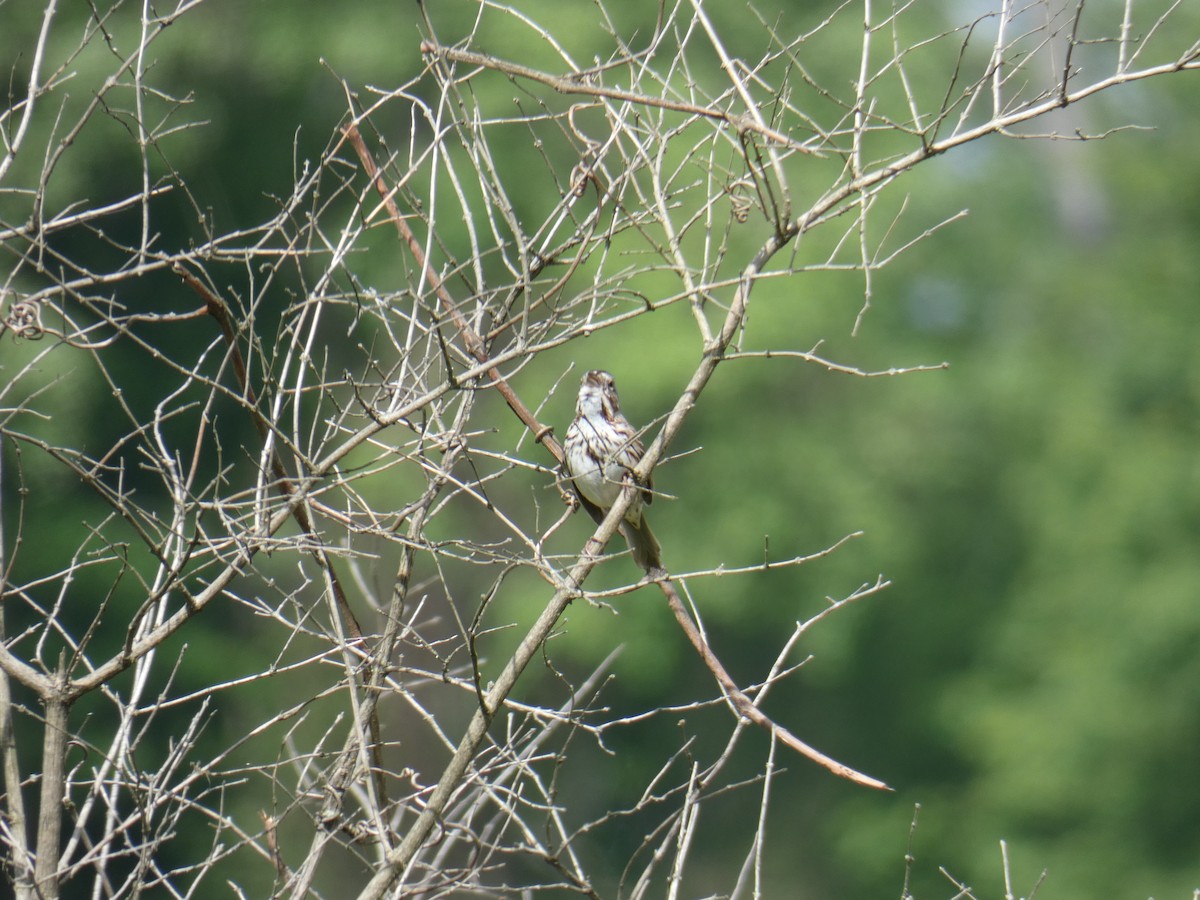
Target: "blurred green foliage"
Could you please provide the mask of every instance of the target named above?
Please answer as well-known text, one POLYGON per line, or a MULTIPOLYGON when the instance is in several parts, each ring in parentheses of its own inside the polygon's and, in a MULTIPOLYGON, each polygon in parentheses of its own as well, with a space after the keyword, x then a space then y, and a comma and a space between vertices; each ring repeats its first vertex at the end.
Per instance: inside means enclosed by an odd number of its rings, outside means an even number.
MULTIPOLYGON (((913 234, 966 207, 971 214, 916 246, 873 278, 871 309, 851 336, 863 300, 861 275, 820 271, 762 283, 755 292, 743 350, 820 346, 822 356, 867 370, 949 361, 948 370, 863 379, 797 361, 736 360, 723 365, 676 450, 700 449, 661 468, 657 484, 678 501, 658 500, 650 515, 673 571, 754 564, 764 557, 810 554, 857 530, 864 533, 831 557, 784 573, 695 582, 695 598, 717 650, 743 683, 761 678, 780 631, 882 573, 893 586, 818 626, 798 648, 815 659, 771 698, 769 710, 810 743, 896 786, 894 796, 865 793, 798 759, 780 757, 767 840, 768 897, 897 897, 914 803, 921 803, 911 890, 920 899, 954 894, 939 865, 986 897, 1002 896, 1000 840, 1006 840, 1020 893, 1048 869, 1040 898, 1183 897, 1200 884, 1200 367, 1200 264, 1200 122, 1194 73, 1107 93, 1074 110, 1078 126, 1095 133, 1126 122, 1156 127, 1086 143, 989 140, 918 168, 884 203, 910 198, 904 220, 913 234)), ((361 94, 408 80, 420 67, 416 6, 376 2, 306 5, 264 1, 204 4, 152 46, 165 80, 189 98, 181 117, 206 122, 163 143, 200 207, 164 206, 164 245, 198 239, 205 216, 220 230, 256 222, 290 186, 299 161, 319 153, 346 107, 336 73, 361 94)), ((582 673, 623 644, 606 699, 617 713, 711 697, 713 687, 652 592, 618 601, 618 615, 578 603, 549 651, 556 665, 582 673)), ((639 425, 663 414, 692 368, 700 346, 683 304, 547 354, 513 381, 526 397, 542 396, 570 364, 613 370, 630 416, 639 425)), ((98 134, 90 164, 57 172, 54 200, 117 198, 136 190, 137 162, 116 128, 108 141, 98 134)), ((691 887, 702 893, 705 873, 738 865, 754 827, 758 798, 752 788, 708 810, 691 887)), ((612 740, 626 773, 621 783, 598 784, 570 774, 601 803, 640 790, 680 733, 669 715, 632 741, 612 740)), ((485 13, 479 49, 551 69, 556 58, 531 31, 485 13)), ((522 6, 585 63, 611 44, 601 29, 578 30, 570 4, 542 2, 522 6)), ((856 42, 851 15, 841 31, 813 39, 812 65, 829 79, 852 79, 854 61, 826 49, 856 42)), ((214 618, 191 635, 187 665, 211 664, 229 624, 214 618)), ((761 41, 758 21, 733 8, 711 12, 733 46, 761 41)), ((429 5, 447 44, 469 29, 474 4, 429 5)), ((476 87, 478 103, 507 112, 521 88, 495 77, 476 87)), ((0 32, 0 61, 21 68, 31 20, 0 32)), ((655 11, 631 2, 607 4, 619 29, 649 30, 655 11)), ((99 514, 85 495, 64 485, 59 493, 80 505, 55 516, 70 528, 99 514)), ((575 376, 568 376, 546 408, 562 429, 571 414, 575 376)), ((530 579, 509 603, 526 616, 542 606, 544 587, 530 579)), ((948 73, 930 62, 917 94, 941 96, 948 73)), ((801 259, 821 260, 833 235, 812 234, 797 249, 801 259)), ((516 424, 495 405, 496 446, 512 449, 516 424)), ((529 494, 543 515, 558 516, 557 497, 537 483, 529 494)), ((608 853, 619 868, 642 835, 633 827, 608 853)), ((239 711, 232 696, 222 708, 232 733, 257 713, 239 711)), ((586 529, 572 522, 554 549, 570 553, 586 529)), ((685 716, 702 756, 704 715, 685 716)), ((403 142, 407 123, 394 121, 389 139, 403 142)), ((821 186, 797 181, 799 202, 821 186)), ((24 349, 0 349, 7 367, 24 349)), ((527 693, 552 675, 531 673, 527 693)), ((183 684, 208 682, 183 667, 183 684)), ((766 235, 755 221, 746 246, 766 235)), ((946 7, 930 4, 931 29, 946 7)))

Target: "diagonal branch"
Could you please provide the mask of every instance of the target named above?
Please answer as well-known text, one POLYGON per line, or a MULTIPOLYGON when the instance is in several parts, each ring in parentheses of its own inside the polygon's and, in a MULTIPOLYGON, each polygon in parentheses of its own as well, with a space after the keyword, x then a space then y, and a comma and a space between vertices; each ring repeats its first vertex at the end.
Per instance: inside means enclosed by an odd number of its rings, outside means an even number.
MULTIPOLYGON (((355 121, 343 127, 343 133, 354 149, 365 171, 381 197, 389 216, 401 238, 405 242, 444 310, 451 318, 462 337, 466 348, 476 360, 485 365, 490 361, 485 342, 466 319, 441 280, 428 264, 421 246, 396 205, 393 191, 389 189, 362 137, 355 121)), ((541 424, 533 413, 519 398, 496 367, 487 369, 487 376, 512 410, 533 434, 536 442, 542 443, 560 465, 563 458, 561 446, 553 436, 551 427, 541 424)))

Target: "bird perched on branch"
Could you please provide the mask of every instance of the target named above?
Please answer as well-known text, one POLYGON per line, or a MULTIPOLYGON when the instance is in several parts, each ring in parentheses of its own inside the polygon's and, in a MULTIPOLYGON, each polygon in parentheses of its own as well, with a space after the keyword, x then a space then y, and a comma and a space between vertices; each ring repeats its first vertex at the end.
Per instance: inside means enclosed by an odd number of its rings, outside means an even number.
MULTIPOLYGON (((564 463, 576 496, 598 524, 620 495, 626 479, 632 477, 632 470, 643 457, 645 449, 635 430, 620 410, 619 400, 613 376, 606 371, 592 370, 583 376, 578 396, 575 417, 566 433, 564 445, 564 463)), ((645 520, 644 507, 653 501, 652 479, 639 486, 619 528, 630 547, 634 561, 648 573, 662 569, 660 545, 645 520)))

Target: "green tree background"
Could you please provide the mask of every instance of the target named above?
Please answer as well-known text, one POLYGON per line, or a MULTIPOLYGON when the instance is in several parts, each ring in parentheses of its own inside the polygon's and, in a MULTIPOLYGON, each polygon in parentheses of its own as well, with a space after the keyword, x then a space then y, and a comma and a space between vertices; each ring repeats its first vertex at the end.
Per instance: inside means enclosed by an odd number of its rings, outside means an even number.
MULTIPOLYGON (((660 469, 658 484, 679 500, 655 504, 652 521, 673 571, 758 563, 769 536, 788 534, 788 553, 816 552, 852 532, 864 533, 833 555, 782 575, 710 582, 696 596, 713 642, 737 678, 753 679, 781 619, 802 619, 881 572, 893 585, 812 633, 801 649, 813 659, 770 702, 807 741, 896 787, 894 795, 866 792, 796 758, 775 782, 766 860, 773 896, 874 897, 899 895, 915 804, 920 804, 910 888, 916 898, 954 895, 940 867, 989 898, 1003 895, 999 840, 1007 841, 1017 892, 1027 893, 1045 868, 1041 898, 1187 897, 1200 886, 1200 373, 1200 155, 1200 102, 1194 73, 1109 92, 1069 111, 1069 124, 1094 134, 1129 123, 1154 129, 1116 132, 1101 142, 986 140, 918 168, 887 202, 908 198, 907 213, 928 228, 962 208, 970 211, 875 275, 871 308, 852 336, 863 301, 861 274, 817 271, 761 285, 743 340, 746 351, 821 344, 820 355, 867 370, 948 362, 946 370, 864 379, 798 361, 788 367, 749 359, 726 363, 677 449, 700 448, 660 469)), ((187 110, 162 113, 205 122, 163 141, 171 166, 187 176, 196 204, 178 203, 166 245, 187 244, 207 216, 219 231, 254 221, 290 188, 298 160, 319 152, 346 110, 338 77, 359 88, 395 84, 419 70, 417 15, 409 3, 312 4, 207 2, 154 45, 160 76, 190 98, 187 110)), ((584 672, 622 645, 608 702, 617 712, 708 698, 712 685, 660 605, 645 592, 621 600, 619 617, 577 603, 555 648, 555 664, 584 672)), ((613 329, 545 356, 519 377, 528 397, 547 393, 570 363, 614 371, 631 418, 642 424, 662 414, 686 376, 695 347, 685 308, 679 305, 627 330, 613 329)), ((118 198, 136 184, 138 169, 115 117, 95 133, 89 158, 57 173, 56 197, 118 198)), ((619 746, 628 782, 595 783, 587 771, 571 773, 600 803, 644 779, 683 730, 705 737, 700 713, 657 724, 662 747, 619 746)), ((699 828, 704 870, 725 871, 742 857, 723 854, 731 829, 752 830, 759 797, 751 790, 729 795, 699 828)), ((574 4, 539 2, 520 6, 587 60, 612 42, 599 27, 574 29, 574 4)), ((24 65, 39 11, 7 3, 0 14, 0 58, 7 72, 24 65)), ((253 644, 253 623, 208 618, 190 636, 189 665, 214 664, 234 626, 253 644)), ((542 48, 486 15, 475 42, 536 65, 542 48)), ((99 512, 84 490, 58 483, 58 528, 80 529, 99 512)), ((447 44, 471 25, 474 6, 451 2, 431 10, 447 44)), ((99 430, 86 395, 58 400, 62 422, 99 430)), ((622 28, 652 25, 654 9, 628 2, 608 4, 622 28)), ((852 79, 853 55, 841 61, 828 40, 812 66, 852 79)), ((571 416, 572 377, 548 401, 560 429, 571 416)), ((959 11, 954 3, 927 3, 920 14, 934 32, 959 11)), ((729 35, 759 25, 732 8, 711 11, 729 35)), ((618 867, 641 839, 637 821, 610 857, 618 867)), ((833 10, 779 3, 778 14, 816 20, 833 10)), ((796 250, 815 261, 829 251, 815 235, 796 250)), ((498 79, 479 92, 500 102, 515 90, 498 79)), ((26 476, 52 485, 61 474, 26 463, 26 476)), ((25 350, 5 339, 0 364, 14 366, 25 350)), ((155 283, 124 301, 154 309, 155 283)), ((234 722, 256 714, 231 705, 220 714, 234 722)), ((497 409, 500 445, 514 424, 497 409)), ((87 88, 70 86, 68 103, 87 102, 87 88)), ((946 72, 929 71, 931 93, 946 72)), ((61 12, 84 21, 84 6, 61 12)))

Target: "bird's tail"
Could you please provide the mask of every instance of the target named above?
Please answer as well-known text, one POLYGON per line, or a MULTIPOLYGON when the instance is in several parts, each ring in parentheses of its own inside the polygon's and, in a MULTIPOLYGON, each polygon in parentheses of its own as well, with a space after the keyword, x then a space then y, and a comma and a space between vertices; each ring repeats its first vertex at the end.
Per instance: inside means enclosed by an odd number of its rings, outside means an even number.
POLYGON ((621 523, 621 532, 629 545, 634 562, 648 574, 654 575, 656 571, 663 571, 663 566, 661 560, 661 546, 653 534, 644 516, 639 525, 626 520, 621 523))

